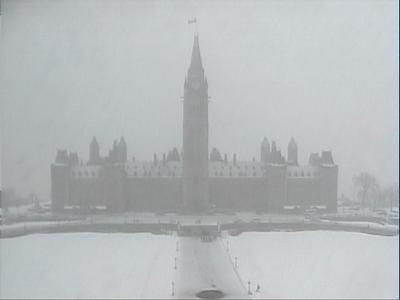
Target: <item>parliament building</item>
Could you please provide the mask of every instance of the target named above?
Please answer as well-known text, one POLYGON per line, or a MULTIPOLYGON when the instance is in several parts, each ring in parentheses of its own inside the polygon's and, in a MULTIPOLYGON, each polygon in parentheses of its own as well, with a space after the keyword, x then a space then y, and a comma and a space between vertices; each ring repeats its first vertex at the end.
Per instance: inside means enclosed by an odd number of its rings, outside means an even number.
POLYGON ((208 83, 204 73, 201 57, 198 36, 195 35, 190 64, 184 84, 183 119, 183 137, 182 152, 175 148, 159 157, 155 153, 151 161, 137 161, 133 158, 128 159, 127 145, 123 137, 114 143, 107 156, 101 156, 98 141, 94 137, 89 146, 89 159, 86 164, 82 163, 77 154, 62 150, 57 151, 55 162, 51 166, 51 195, 53 212, 61 212, 77 209, 85 212, 92 208, 101 207, 111 212, 142 211, 159 212, 204 213, 230 211, 281 212, 289 208, 296 208, 302 210, 316 206, 332 213, 337 210, 338 167, 334 162, 330 151, 310 154, 308 165, 299 165, 297 157, 298 149, 296 141, 292 138, 288 143, 286 159, 277 147, 276 143, 265 138, 261 142, 260 157, 251 161, 239 161, 234 153, 230 158, 215 148, 209 151, 208 136, 208 83))

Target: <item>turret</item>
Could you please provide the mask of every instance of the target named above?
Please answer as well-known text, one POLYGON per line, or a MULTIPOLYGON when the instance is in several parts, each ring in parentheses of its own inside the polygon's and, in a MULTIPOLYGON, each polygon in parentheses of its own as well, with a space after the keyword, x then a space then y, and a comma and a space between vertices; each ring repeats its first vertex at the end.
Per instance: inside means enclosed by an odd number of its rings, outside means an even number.
POLYGON ((334 163, 331 151, 322 151, 321 156, 320 162, 321 164, 330 165, 334 165, 334 163))
POLYGON ((292 136, 288 145, 288 151, 287 158, 288 164, 293 165, 298 165, 298 147, 296 142, 292 136))
POLYGON ((67 150, 58 150, 56 156, 55 163, 60 164, 66 164, 66 166, 69 162, 69 158, 67 150))
POLYGON ((320 165, 320 158, 318 153, 310 153, 309 160, 309 165, 316 166, 320 165))
POLYGON ((261 145, 260 159, 262 163, 269 163, 270 161, 270 146, 269 142, 265 136, 264 138, 261 145))
POLYGON ((97 164, 100 162, 100 158, 99 145, 96 138, 97 137, 93 137, 89 147, 89 159, 88 164, 97 164))
POLYGON ((118 145, 118 162, 123 163, 127 161, 127 146, 123 136, 121 138, 118 145))

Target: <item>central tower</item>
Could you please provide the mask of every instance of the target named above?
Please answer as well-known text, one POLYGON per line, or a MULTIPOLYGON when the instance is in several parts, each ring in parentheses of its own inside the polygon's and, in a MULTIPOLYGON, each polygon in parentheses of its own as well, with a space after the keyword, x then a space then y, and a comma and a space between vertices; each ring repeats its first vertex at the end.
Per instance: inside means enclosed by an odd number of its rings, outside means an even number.
POLYGON ((183 202, 185 210, 191 212, 205 212, 208 208, 208 87, 207 80, 204 75, 204 70, 202 64, 198 36, 195 34, 190 65, 184 85, 183 119, 183 202))

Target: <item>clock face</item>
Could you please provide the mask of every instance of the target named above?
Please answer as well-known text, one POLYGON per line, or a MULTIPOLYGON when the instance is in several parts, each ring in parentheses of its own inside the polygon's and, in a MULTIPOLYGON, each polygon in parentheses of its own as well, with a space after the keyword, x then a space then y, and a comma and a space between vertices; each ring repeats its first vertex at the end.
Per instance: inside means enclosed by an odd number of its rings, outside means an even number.
POLYGON ((200 88, 200 82, 198 80, 194 80, 191 85, 192 88, 196 90, 200 88))

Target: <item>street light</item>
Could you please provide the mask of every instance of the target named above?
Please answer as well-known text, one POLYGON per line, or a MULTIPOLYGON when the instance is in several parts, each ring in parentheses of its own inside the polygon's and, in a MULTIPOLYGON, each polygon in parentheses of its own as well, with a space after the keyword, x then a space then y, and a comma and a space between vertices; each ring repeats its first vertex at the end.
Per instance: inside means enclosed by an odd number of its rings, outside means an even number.
POLYGON ((174 261, 174 268, 176 271, 177 267, 177 259, 175 256, 174 261))
POLYGON ((174 281, 172 281, 172 291, 171 295, 174 296, 174 281))
POLYGON ((235 268, 237 269, 238 266, 237 261, 237 257, 235 255, 235 268))
POLYGON ((249 279, 248 284, 248 294, 251 295, 251 292, 250 287, 251 283, 249 279))

